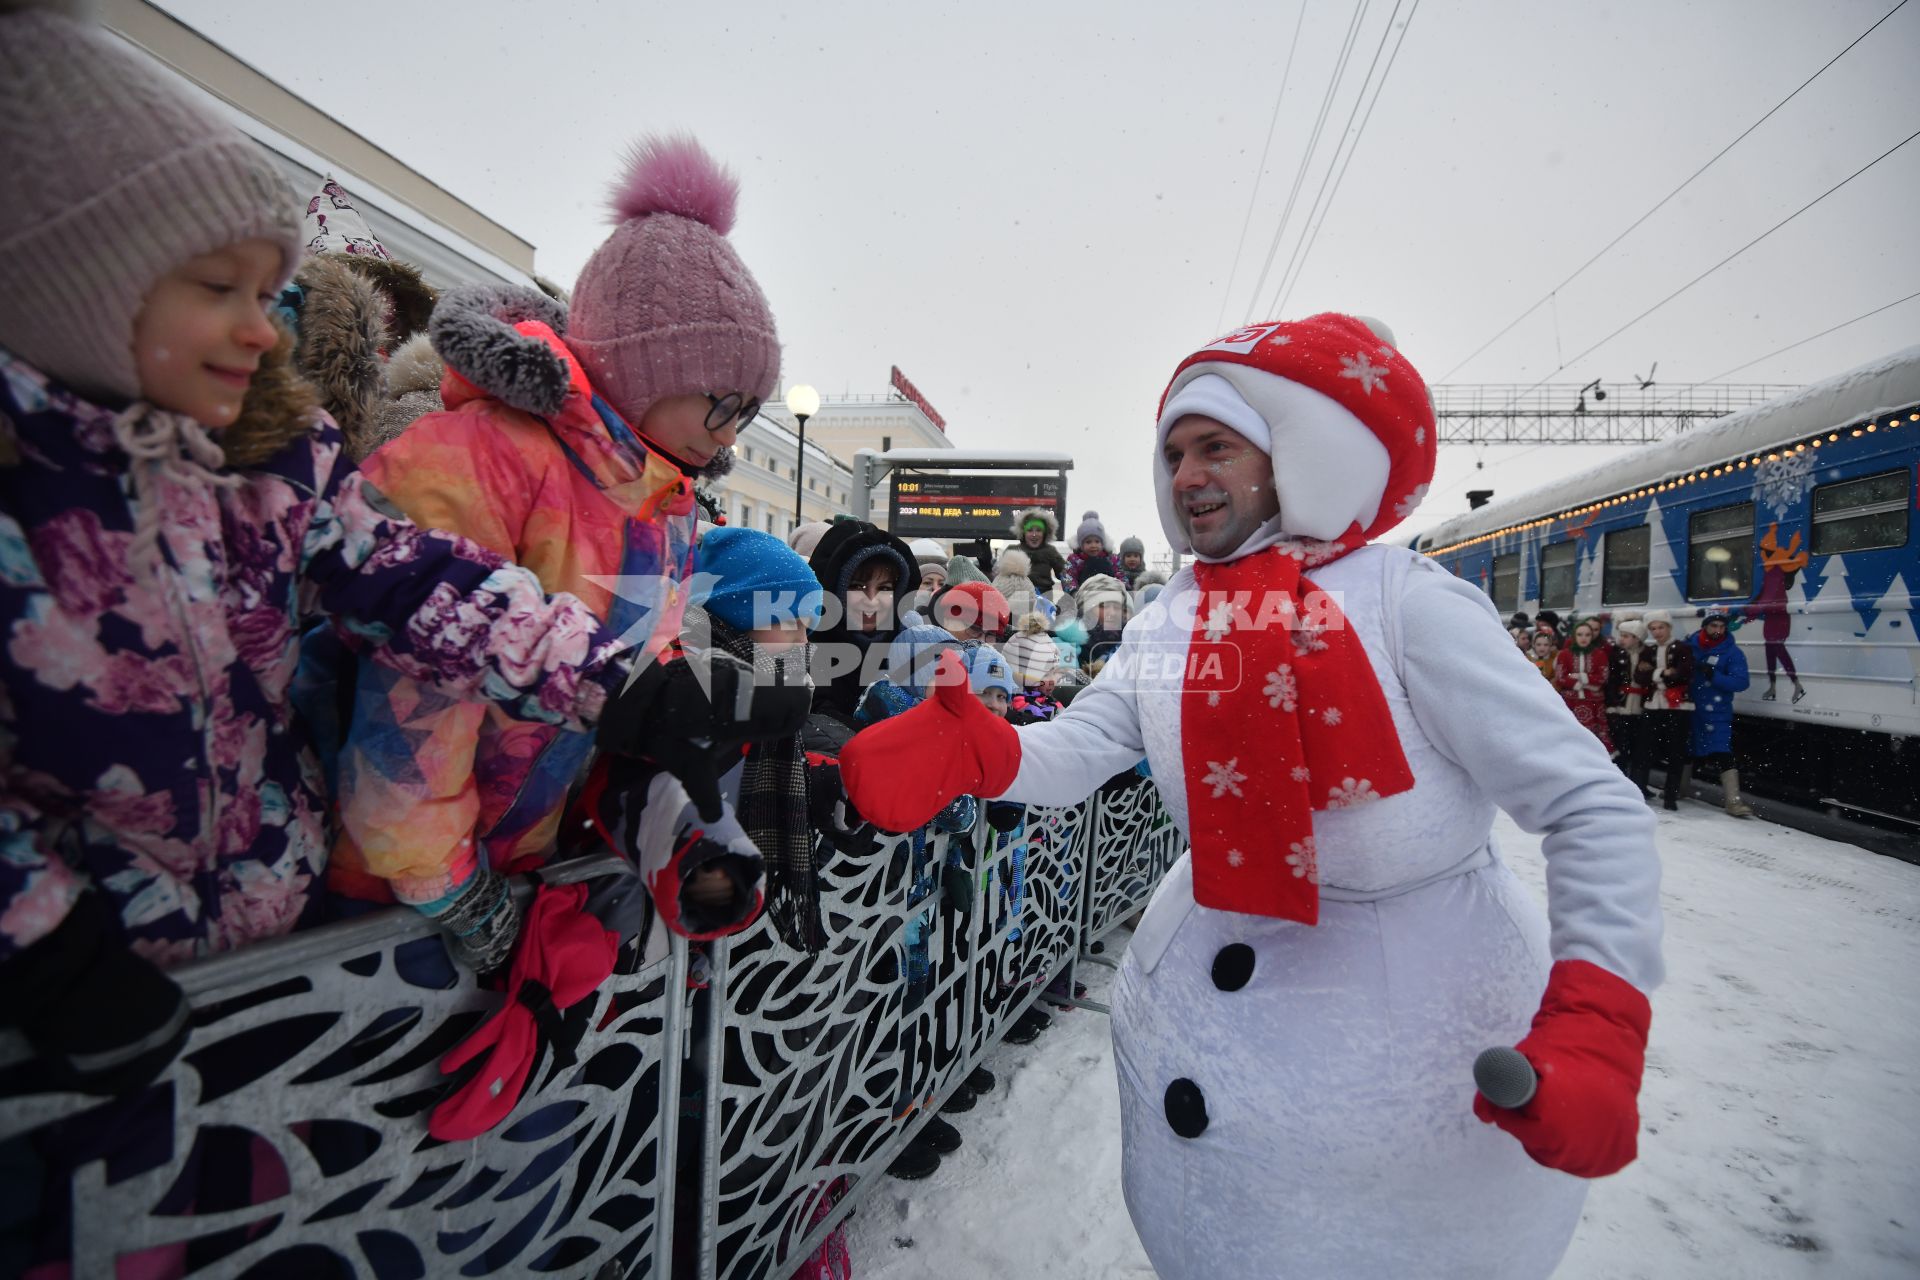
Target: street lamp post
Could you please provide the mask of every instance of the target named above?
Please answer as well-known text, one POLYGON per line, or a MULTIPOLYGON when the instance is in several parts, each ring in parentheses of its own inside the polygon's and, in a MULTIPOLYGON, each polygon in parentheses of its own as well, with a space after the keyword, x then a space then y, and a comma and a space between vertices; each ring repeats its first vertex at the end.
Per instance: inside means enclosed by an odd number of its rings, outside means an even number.
POLYGON ((805 424, 819 409, 820 397, 817 391, 810 386, 802 384, 790 387, 786 393, 785 404, 798 423, 798 439, 796 453, 795 475, 796 489, 794 515, 794 524, 796 528, 803 522, 803 495, 805 424))

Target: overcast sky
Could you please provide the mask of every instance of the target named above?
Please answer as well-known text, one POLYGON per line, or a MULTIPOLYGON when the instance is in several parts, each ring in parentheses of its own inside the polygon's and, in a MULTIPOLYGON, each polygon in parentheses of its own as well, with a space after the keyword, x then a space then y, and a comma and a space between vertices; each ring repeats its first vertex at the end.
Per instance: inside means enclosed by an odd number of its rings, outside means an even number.
MULTIPOLYGON (((1356 0, 1222 5, 1117 3, 801 4, 508 3, 335 0, 325 6, 161 0, 166 8, 536 245, 540 272, 567 284, 606 233, 604 193, 626 140, 652 130, 692 131, 743 180, 736 245, 771 300, 785 348, 784 376, 832 393, 880 393, 897 363, 942 413, 962 447, 1053 447, 1074 453, 1069 516, 1097 507, 1112 532, 1156 543, 1149 461, 1153 406, 1176 361, 1223 329, 1268 313, 1395 5, 1371 0, 1267 283, 1253 294, 1352 19, 1356 0), (1300 37, 1264 168, 1259 166, 1297 24, 1300 37)), ((1920 128, 1911 75, 1920 51, 1920 4, 1908 4, 1514 332, 1459 369, 1461 363, 1895 6, 1900 0, 1640 0, 1558 5, 1529 0, 1399 0, 1405 40, 1281 312, 1292 317, 1330 308, 1380 316, 1430 382, 1625 381, 1657 360, 1663 386, 1708 378, 1920 290, 1920 139, 1899 150, 1645 320, 1556 375, 1556 368, 1920 128)), ((1443 448, 1433 494, 1402 536, 1466 509, 1465 489, 1491 486, 1503 498, 1607 456, 1603 448, 1443 448)), ((1734 382, 1810 382, 1920 339, 1920 298, 1732 374, 1734 382)), ((1375 87, 1402 33, 1394 30, 1372 74, 1375 87)))

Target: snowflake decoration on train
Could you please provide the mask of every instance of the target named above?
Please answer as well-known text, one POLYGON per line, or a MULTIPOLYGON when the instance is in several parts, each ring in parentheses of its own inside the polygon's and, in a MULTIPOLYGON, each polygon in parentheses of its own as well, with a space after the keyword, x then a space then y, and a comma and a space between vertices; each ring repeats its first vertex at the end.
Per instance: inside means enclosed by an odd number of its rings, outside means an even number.
POLYGON ((1784 453, 1776 459, 1763 461, 1755 467, 1754 491, 1757 499, 1772 509, 1776 517, 1784 517, 1790 509, 1804 500, 1813 480, 1814 454, 1810 453, 1784 453))

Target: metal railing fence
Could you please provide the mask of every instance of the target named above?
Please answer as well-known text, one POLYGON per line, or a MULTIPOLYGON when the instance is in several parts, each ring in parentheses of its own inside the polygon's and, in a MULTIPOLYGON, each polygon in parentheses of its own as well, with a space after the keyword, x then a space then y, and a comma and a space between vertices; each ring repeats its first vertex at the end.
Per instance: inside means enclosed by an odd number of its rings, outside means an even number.
MULTIPOLYGON (((17 1039, 0 1049, 0 1182, 45 1180, 44 1152, 115 1148, 112 1159, 78 1160, 45 1213, 72 1212, 73 1275, 107 1275, 139 1253, 191 1276, 671 1276, 675 1271, 732 1279, 786 1276, 878 1184, 890 1163, 1045 987, 1148 898, 1181 846, 1152 786, 1141 779, 1065 809, 1030 809, 1012 832, 981 823, 958 835, 890 838, 868 857, 832 856, 823 869, 828 947, 813 957, 784 947, 766 920, 709 947, 707 989, 689 986, 689 949, 677 938, 665 961, 614 976, 569 1016, 585 1019, 582 1040, 567 1062, 543 1050, 521 1100, 503 1123, 475 1141, 443 1145, 426 1133, 427 1114, 449 1088, 438 1061, 502 999, 446 965, 427 921, 402 908, 322 927, 175 969, 195 1008, 188 1048, 150 1091, 114 1102, 30 1090, 35 1066, 17 1039), (975 890, 965 911, 938 889, 914 901, 915 872, 958 849, 975 890)), ((618 864, 609 854, 548 867, 549 884, 591 879, 618 864)))

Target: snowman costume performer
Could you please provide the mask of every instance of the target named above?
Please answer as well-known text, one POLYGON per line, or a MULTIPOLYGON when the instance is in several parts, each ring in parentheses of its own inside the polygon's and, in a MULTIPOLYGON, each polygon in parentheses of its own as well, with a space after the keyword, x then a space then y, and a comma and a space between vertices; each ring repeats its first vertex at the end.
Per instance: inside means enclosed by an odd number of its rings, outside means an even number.
POLYGON ((1383 330, 1350 316, 1328 314, 1240 329, 1182 361, 1161 401, 1154 458, 1158 506, 1171 545, 1196 557, 1130 625, 1109 667, 1053 722, 1013 729, 949 682, 918 709, 858 734, 840 760, 850 794, 863 814, 889 829, 910 830, 963 792, 1046 806, 1075 803, 1143 756, 1190 848, 1154 895, 1117 977, 1111 1016, 1122 1108, 1125 1197, 1143 1246, 1164 1280, 1288 1277, 1546 1277, 1560 1261, 1578 1221, 1589 1178, 1612 1173, 1633 1159, 1651 989, 1662 977, 1654 824, 1639 795, 1514 646, 1485 595, 1404 547, 1363 545, 1411 513, 1434 474, 1434 413, 1423 381, 1383 330), (1470 1065, 1483 1047, 1516 1043, 1540 1076, 1535 1098, 1517 1110, 1497 1110, 1474 1093, 1470 1065), (1490 835, 1496 805, 1545 839, 1547 918, 1504 863, 1490 835))

